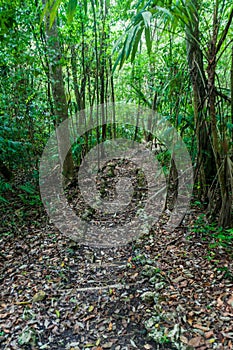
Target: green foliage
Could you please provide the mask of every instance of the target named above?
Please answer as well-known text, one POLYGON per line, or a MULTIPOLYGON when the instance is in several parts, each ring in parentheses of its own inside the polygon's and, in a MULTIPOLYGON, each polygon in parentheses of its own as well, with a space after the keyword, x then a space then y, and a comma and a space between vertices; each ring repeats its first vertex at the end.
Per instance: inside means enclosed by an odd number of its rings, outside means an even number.
POLYGON ((48 133, 48 125, 46 121, 47 117, 45 113, 46 101, 46 91, 38 87, 43 83, 43 67, 40 62, 40 58, 37 53, 36 47, 37 43, 33 41, 37 34, 36 19, 37 21, 36 10, 34 5, 30 3, 19 6, 18 2, 11 3, 4 1, 1 3, 3 12, 10 12, 14 18, 15 22, 4 35, 0 45, 0 69, 1 73, 0 92, 0 145, 2 161, 12 170, 25 169, 32 167, 32 158, 35 165, 35 157, 41 153, 48 133))
POLYGON ((233 246, 233 229, 224 229, 220 227, 218 229, 217 227, 213 234, 214 242, 209 245, 211 249, 219 246, 222 247, 227 248, 229 251, 232 250, 233 246))
POLYGON ((5 197, 5 193, 8 192, 12 191, 13 190, 12 187, 11 183, 7 182, 3 179, 0 176, 0 203, 7 204, 9 204, 9 202, 5 197))
POLYGON ((171 152, 168 150, 164 150, 166 151, 163 151, 156 155, 156 157, 162 167, 164 174, 167 175, 169 174, 169 170, 171 161, 171 152))
POLYGON ((144 265, 146 264, 148 259, 147 258, 145 255, 146 254, 139 254, 134 257, 132 259, 133 262, 139 263, 143 265, 144 265))
POLYGON ((69 0, 67 10, 67 15, 68 23, 71 23, 75 14, 77 5, 77 0, 69 0))
POLYGON ((195 232, 197 236, 198 236, 204 241, 208 241, 208 245, 209 251, 207 258, 210 260, 214 259, 215 255, 215 248, 224 248, 228 253, 232 254, 233 242, 233 229, 225 229, 221 227, 218 226, 216 222, 214 222, 208 223, 205 219, 205 215, 203 214, 198 217, 198 218, 195 222, 193 229, 192 227, 192 232, 195 232))
POLYGON ((3 161, 10 165, 10 167, 18 167, 20 163, 24 168, 30 159, 30 154, 32 154, 32 143, 25 141, 21 141, 25 135, 25 131, 15 127, 10 127, 9 123, 5 122, 0 128, 0 142, 1 156, 3 161))
POLYGON ((38 189, 36 184, 31 182, 27 182, 23 185, 14 185, 11 183, 7 182, 3 179, 0 176, 0 203, 7 204, 5 205, 10 204, 10 202, 8 198, 10 194, 11 194, 20 198, 23 204, 28 205, 35 206, 39 206, 41 205, 41 201, 40 197, 38 193, 38 189))
POLYGON ((9 6, 2 9, 1 8, 0 17, 0 35, 1 39, 10 29, 12 29, 15 24, 16 24, 14 11, 11 6, 9 6))
MULTIPOLYGON (((114 72, 118 64, 120 70, 125 62, 131 54, 131 62, 133 62, 135 58, 136 53, 138 50, 139 43, 140 43, 143 31, 145 32, 146 45, 148 54, 150 54, 152 48, 151 29, 150 27, 152 16, 151 12, 147 11, 141 11, 134 17, 133 21, 129 26, 127 30, 126 38, 124 42, 123 47, 117 59, 113 68, 114 72)), ((119 50, 119 45, 120 41, 119 40, 114 49, 114 52, 119 50)))
POLYGON ((20 193, 18 195, 19 197, 22 201, 25 204, 33 206, 36 205, 41 205, 41 202, 40 197, 36 188, 35 187, 35 186, 30 183, 26 183, 25 185, 20 185, 19 188, 20 193))
POLYGON ((231 272, 227 266, 223 266, 225 267, 218 267, 218 271, 224 272, 223 278, 224 277, 226 279, 233 281, 233 275, 232 270, 231 272))
POLYGON ((4 181, 0 176, 0 193, 6 192, 7 191, 11 191, 12 189, 12 184, 8 182, 4 181))

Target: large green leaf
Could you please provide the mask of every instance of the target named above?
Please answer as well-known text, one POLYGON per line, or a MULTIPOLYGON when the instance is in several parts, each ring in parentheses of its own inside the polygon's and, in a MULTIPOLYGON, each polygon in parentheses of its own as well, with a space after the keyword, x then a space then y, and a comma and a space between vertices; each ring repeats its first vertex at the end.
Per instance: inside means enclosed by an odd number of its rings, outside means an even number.
POLYGON ((62 1, 63 0, 56 0, 53 5, 53 6, 50 10, 50 19, 49 23, 50 27, 51 28, 53 24, 57 14, 58 9, 62 1))
POLYGON ((77 0, 69 0, 69 1, 67 9, 67 17, 68 23, 71 23, 75 14, 77 6, 77 0))
POLYGON ((120 55, 121 59, 120 57, 120 64, 119 69, 121 69, 125 61, 125 49, 128 37, 128 35, 124 43, 124 45, 122 51, 120 55))
POLYGON ((137 32, 139 28, 139 25, 134 26, 136 27, 132 27, 130 31, 128 37, 127 35, 127 39, 125 47, 125 59, 129 59, 128 58, 130 55, 133 43, 134 43, 135 35, 137 32))
POLYGON ((152 41, 151 36, 150 29, 151 28, 147 27, 145 29, 145 34, 146 42, 147 50, 148 54, 150 54, 152 46, 152 41))
POLYGON ((141 14, 143 18, 145 25, 146 28, 149 28, 150 26, 151 21, 152 17, 152 15, 150 11, 143 11, 141 14))
POLYGON ((85 0, 83 1, 84 9, 85 14, 87 14, 87 0, 85 0))
POLYGON ((49 2, 47 1, 41 14, 40 19, 40 25, 41 25, 45 17, 49 10, 49 2))
POLYGON ((141 39, 142 33, 144 28, 143 27, 139 27, 141 28, 137 31, 136 37, 135 35, 135 40, 133 46, 131 56, 131 62, 132 64, 135 58, 136 53, 138 49, 138 45, 141 39))

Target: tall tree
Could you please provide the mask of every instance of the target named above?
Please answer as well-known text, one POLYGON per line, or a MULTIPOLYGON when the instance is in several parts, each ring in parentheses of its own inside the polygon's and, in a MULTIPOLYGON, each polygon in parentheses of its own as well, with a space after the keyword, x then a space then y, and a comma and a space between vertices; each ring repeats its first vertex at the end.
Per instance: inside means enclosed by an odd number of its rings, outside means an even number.
MULTIPOLYGON (((57 17, 51 22, 49 12, 48 12, 45 19, 45 24, 47 40, 47 49, 49 61, 49 72, 54 104, 54 110, 55 114, 54 119, 55 127, 57 127, 64 121, 68 119, 68 108, 65 91, 62 68, 61 61, 62 56, 58 33, 57 24, 57 17)), ((70 137, 68 128, 62 128, 62 133, 58 127, 56 130, 59 154, 63 175, 68 179, 72 178, 74 169, 74 167, 71 149, 66 153, 67 145, 70 145, 70 137)), ((44 6, 47 6, 46 0, 43 0, 44 6)), ((49 5, 50 9, 51 11, 51 5, 49 5)))
POLYGON ((213 152, 210 141, 210 129, 207 120, 207 109, 205 108, 207 105, 207 80, 204 68, 203 53, 201 48, 199 22, 199 0, 194 0, 186 3, 187 11, 190 15, 187 23, 185 27, 186 36, 187 54, 188 63, 193 92, 194 121, 197 145, 197 162, 196 171, 199 194, 205 203, 208 195, 208 188, 211 184, 216 173, 216 167, 213 166, 214 162, 213 156, 213 152))

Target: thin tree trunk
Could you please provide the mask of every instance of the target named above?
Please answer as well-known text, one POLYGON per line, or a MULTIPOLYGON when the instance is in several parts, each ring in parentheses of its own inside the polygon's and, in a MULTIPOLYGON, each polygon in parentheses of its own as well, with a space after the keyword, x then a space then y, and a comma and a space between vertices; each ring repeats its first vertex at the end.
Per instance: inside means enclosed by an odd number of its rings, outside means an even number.
POLYGON ((79 90, 77 74, 77 70, 76 55, 76 50, 74 45, 72 45, 71 48, 71 65, 73 82, 73 86, 75 98, 77 106, 77 110, 80 111, 82 110, 82 106, 81 95, 79 90))
MULTIPOLYGON (((232 45, 231 60, 231 119, 232 127, 233 125, 233 47, 232 45)), ((233 142, 233 127, 232 128, 232 144, 233 142)))
MULTIPOLYGON (((49 64, 49 68, 51 80, 51 85, 54 103, 55 121, 55 126, 58 127, 62 122, 68 119, 68 108, 65 94, 65 90, 63 78, 62 67, 60 62, 61 58, 61 49, 59 40, 58 35, 56 19, 55 19, 51 27, 49 21, 49 17, 47 14, 46 21, 46 30, 48 53, 49 64)), ((65 178, 70 179, 72 178, 74 170, 71 148, 67 154, 66 149, 67 145, 70 145, 70 137, 68 127, 67 128, 63 128, 62 132, 57 128, 57 138, 59 154, 60 161, 63 174, 65 178), (64 158, 64 163, 62 162, 64 158)), ((47 0, 43 0, 44 6, 47 0)))
MULTIPOLYGON (((93 13, 94 25, 94 47, 95 51, 96 71, 95 87, 96 95, 97 108, 96 113, 97 123, 96 132, 97 140, 97 144, 99 144, 100 140, 100 136, 99 117, 99 73, 100 69, 99 65, 98 46, 98 41, 97 24, 96 11, 95 7, 94 0, 91 0, 91 4, 93 13)), ((99 147, 97 148, 98 158, 98 168, 100 165, 100 160, 99 147)))

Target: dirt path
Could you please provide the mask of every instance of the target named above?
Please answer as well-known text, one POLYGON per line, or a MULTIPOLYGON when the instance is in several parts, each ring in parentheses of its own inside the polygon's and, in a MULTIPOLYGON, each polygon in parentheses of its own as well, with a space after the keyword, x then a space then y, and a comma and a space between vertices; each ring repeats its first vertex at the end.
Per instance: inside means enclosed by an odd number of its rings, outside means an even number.
MULTIPOLYGON (((0 230, 0 280, 1 284, 0 305, 0 348, 5 350, 12 349, 31 349, 76 350, 91 349, 96 350, 111 349, 115 350, 146 349, 178 349, 183 350, 198 349, 202 350, 209 349, 227 350, 233 348, 233 272, 232 253, 218 246, 210 251, 211 235, 205 235, 200 231, 191 228, 198 214, 192 209, 184 221, 184 226, 171 233, 166 232, 160 223, 151 230, 150 234, 121 247, 108 249, 92 248, 76 244, 63 235, 48 222, 48 218, 41 204, 32 200, 37 200, 36 196, 28 198, 14 191, 7 196, 8 204, 0 204, 2 223, 0 230)), ((135 204, 139 203, 144 198, 140 195, 136 197, 135 204)), ((135 206, 131 206, 129 218, 133 214, 135 206)))
POLYGON ((1 299, 0 320, 1 332, 0 340, 2 349, 123 349, 171 349, 169 342, 172 338, 174 348, 186 343, 192 348, 209 349, 231 349, 232 343, 233 316, 232 300, 233 284, 224 274, 225 270, 219 268, 226 266, 232 271, 232 265, 223 254, 218 256, 218 265, 205 259, 207 244, 190 235, 189 239, 184 237, 184 229, 174 232, 172 236, 159 229, 151 235, 125 247, 102 250, 79 246, 66 239, 49 224, 36 228, 32 223, 19 232, 18 237, 2 236, 1 243, 5 258, 1 257, 1 299), (152 334, 155 341, 149 340, 148 333, 152 334))

